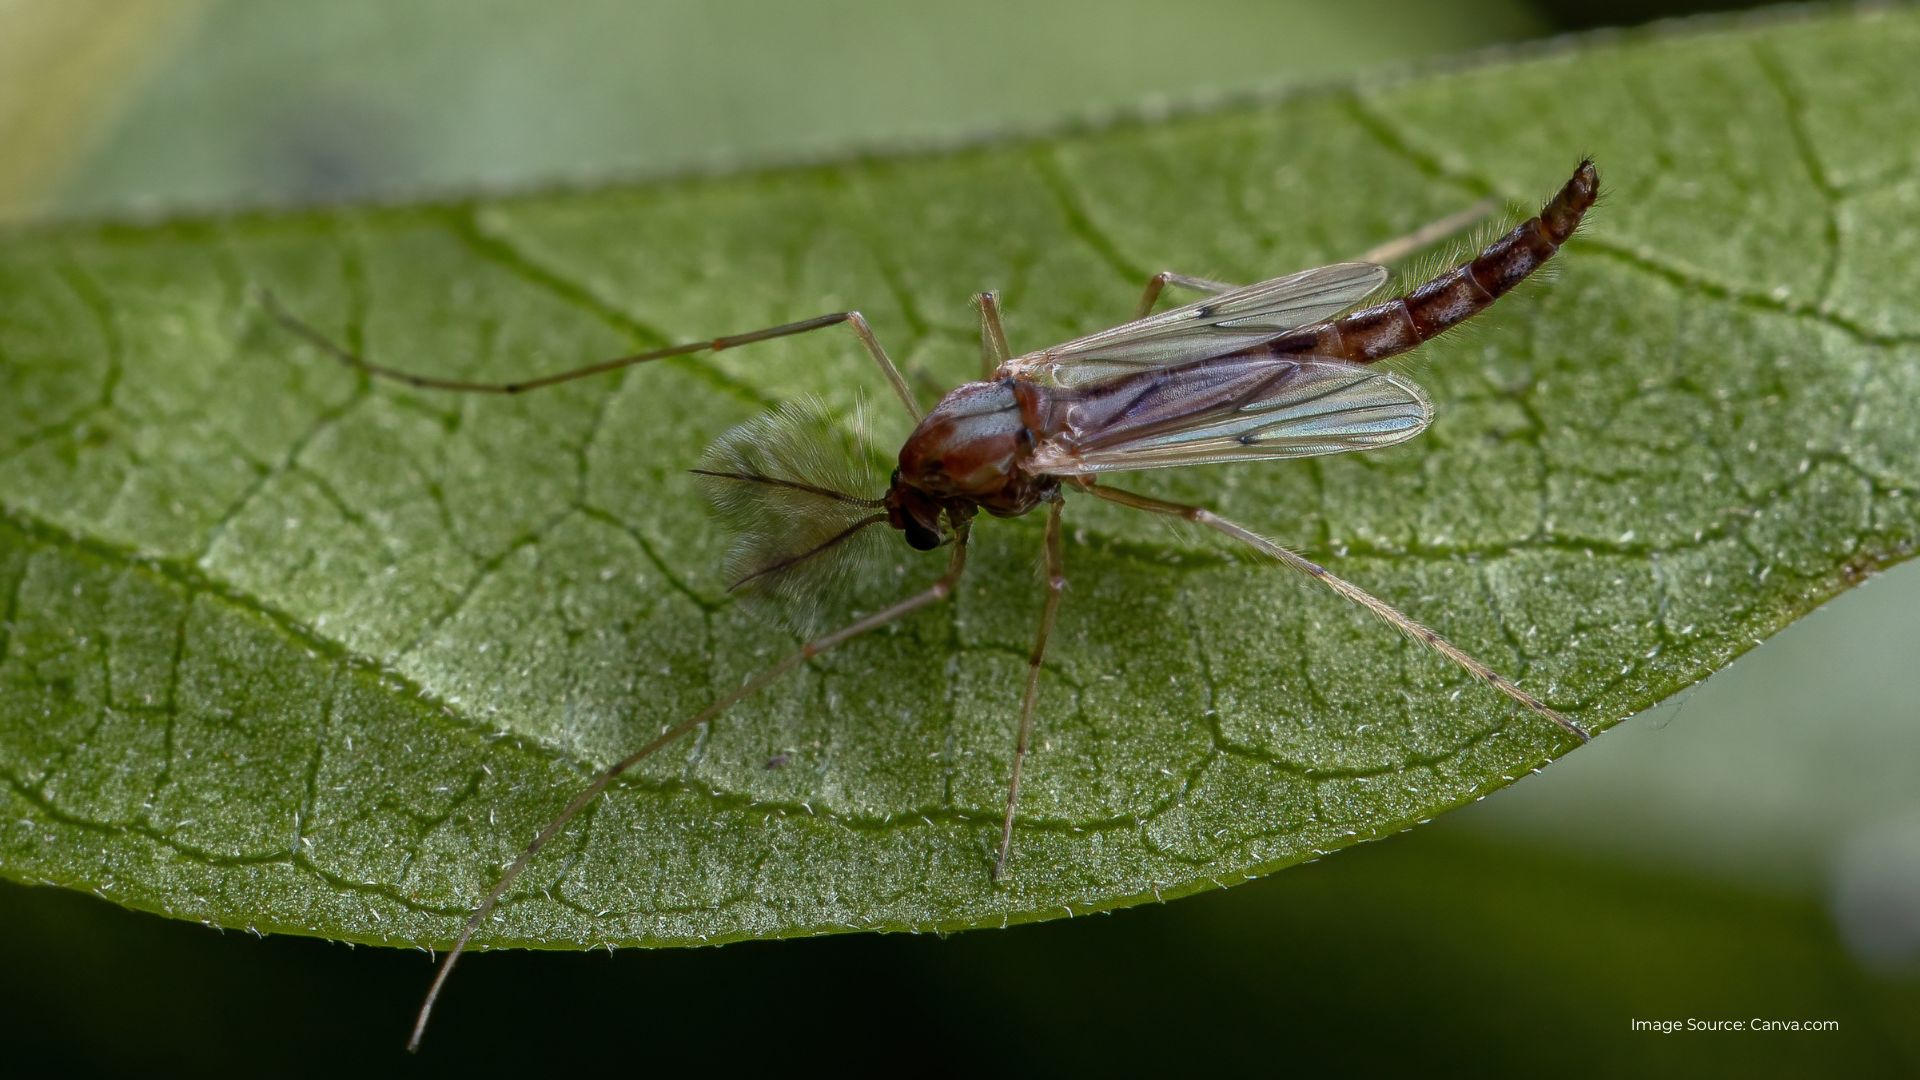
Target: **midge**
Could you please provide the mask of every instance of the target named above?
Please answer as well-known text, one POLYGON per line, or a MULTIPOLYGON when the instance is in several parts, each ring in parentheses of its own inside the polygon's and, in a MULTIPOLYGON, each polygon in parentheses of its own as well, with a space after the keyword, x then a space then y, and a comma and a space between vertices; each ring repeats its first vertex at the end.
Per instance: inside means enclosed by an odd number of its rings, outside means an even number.
MULTIPOLYGON (((735 589, 803 603, 839 579, 863 536, 885 524, 916 550, 951 549, 944 574, 924 589, 807 643, 602 772, 540 831, 475 907, 456 943, 443 959, 414 1025, 408 1048, 417 1049, 436 999, 472 936, 537 853, 621 774, 815 656, 950 596, 965 567, 970 528, 978 512, 1012 518, 1045 507, 1046 585, 1025 684, 993 877, 1007 870, 1022 773, 1034 726, 1038 679, 1066 580, 1060 519, 1069 490, 1213 529, 1320 582, 1580 741, 1589 733, 1425 626, 1316 563, 1210 511, 1097 484, 1101 474, 1212 463, 1310 457, 1393 445, 1427 428, 1434 408, 1414 383, 1367 365, 1410 349, 1486 308, 1545 263, 1569 239, 1597 196, 1597 171, 1586 160, 1545 207, 1473 257, 1401 297, 1349 312, 1387 281, 1388 272, 1371 261, 1343 262, 1241 287, 1168 272, 1148 281, 1135 321, 1038 351, 1011 357, 994 292, 978 295, 984 377, 952 390, 924 415, 912 391, 859 312, 845 312, 610 360, 517 383, 483 383, 406 374, 352 354, 262 295, 272 316, 293 332, 357 371, 423 388, 511 395, 663 358, 711 351, 848 324, 915 422, 885 492, 847 489, 855 480, 828 474, 835 425, 817 410, 793 406, 724 434, 697 469, 718 512, 741 529, 730 559, 735 589), (1153 316, 1148 313, 1167 284, 1203 291, 1206 299, 1153 316)), ((1459 227, 1449 219, 1371 253, 1387 259, 1459 227)))

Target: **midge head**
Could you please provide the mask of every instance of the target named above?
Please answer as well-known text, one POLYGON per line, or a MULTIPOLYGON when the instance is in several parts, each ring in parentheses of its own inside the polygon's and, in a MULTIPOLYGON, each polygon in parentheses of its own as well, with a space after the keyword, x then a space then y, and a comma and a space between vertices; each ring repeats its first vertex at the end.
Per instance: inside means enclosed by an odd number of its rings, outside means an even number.
POLYGON ((887 521, 894 528, 901 531, 907 544, 918 551, 930 551, 940 546, 948 537, 942 521, 944 511, 940 503, 925 492, 904 480, 900 469, 896 468, 890 479, 890 485, 883 503, 887 512, 887 521))
POLYGON ((1034 447, 1029 414, 1034 404, 1016 379, 968 383, 949 393, 921 419, 904 443, 880 498, 865 495, 879 488, 862 412, 844 424, 818 399, 804 399, 736 427, 716 441, 696 470, 717 515, 737 536, 725 563, 731 588, 752 596, 772 597, 789 610, 789 620, 800 624, 874 552, 870 527, 883 523, 900 532, 913 550, 930 551, 952 540, 955 530, 982 509, 996 516, 1017 516, 1056 496, 1059 480, 1020 469, 1034 447))

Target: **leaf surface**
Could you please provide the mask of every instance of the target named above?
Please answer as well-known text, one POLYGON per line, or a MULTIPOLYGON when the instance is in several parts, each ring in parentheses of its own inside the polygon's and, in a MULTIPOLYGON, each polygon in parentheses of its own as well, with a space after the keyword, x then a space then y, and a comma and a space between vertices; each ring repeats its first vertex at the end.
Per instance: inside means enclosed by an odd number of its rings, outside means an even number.
MULTIPOLYGON (((884 444, 905 432, 857 345, 827 333, 501 401, 369 385, 268 326, 247 295, 256 283, 381 362, 439 374, 496 379, 858 305, 929 399, 978 365, 968 294, 1000 287, 1018 350, 1121 319, 1148 273, 1164 268, 1247 281, 1346 257, 1491 193, 1533 207, 1590 151, 1610 196, 1546 283, 1503 301, 1471 332, 1426 348, 1412 370, 1440 408, 1434 428, 1409 446, 1330 460, 1175 471, 1133 486, 1212 506, 1326 560, 1589 725, 1602 728, 1692 683, 1873 569, 1909 555, 1920 529, 1920 320, 1905 294, 1920 224, 1920 153, 1885 104, 1909 88, 1920 15, 1878 12, 1626 41, 1099 132, 950 153, 550 196, 11 233, 0 259, 0 873, 96 891, 125 905, 218 923, 382 943, 444 943, 503 864, 596 769, 779 657, 794 641, 728 602, 715 557, 724 544, 685 471, 720 431, 806 392, 846 411, 870 398, 884 444)), ((1070 589, 1048 662, 1010 882, 988 882, 1026 654, 1039 606, 1036 521, 985 522, 957 601, 834 652, 638 770, 537 862, 486 933, 488 944, 687 943, 853 929, 956 928, 1101 909, 1234 881, 1397 830, 1491 791, 1549 760, 1557 735, 1333 598, 1189 535, 1080 499, 1068 506, 1070 589)), ((904 548, 846 607, 870 609, 939 573, 904 548)))

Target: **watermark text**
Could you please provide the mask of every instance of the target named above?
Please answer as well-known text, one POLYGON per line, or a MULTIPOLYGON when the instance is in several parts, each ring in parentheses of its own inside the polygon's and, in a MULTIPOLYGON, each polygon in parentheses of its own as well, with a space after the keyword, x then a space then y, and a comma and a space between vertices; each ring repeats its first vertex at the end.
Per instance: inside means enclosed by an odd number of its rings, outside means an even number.
POLYGON ((1667 1019, 1646 1019, 1634 1018, 1630 1020, 1630 1031, 1666 1034, 1689 1032, 1831 1032, 1839 1030, 1839 1021, 1828 1019, 1785 1018, 1766 1018, 1726 1019, 1687 1017, 1667 1019))

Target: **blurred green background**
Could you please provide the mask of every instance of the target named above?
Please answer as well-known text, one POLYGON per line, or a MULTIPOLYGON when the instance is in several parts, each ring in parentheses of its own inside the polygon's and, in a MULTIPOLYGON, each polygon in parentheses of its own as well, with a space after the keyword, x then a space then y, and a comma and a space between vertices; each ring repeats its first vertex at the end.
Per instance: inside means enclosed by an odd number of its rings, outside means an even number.
MULTIPOLYGON (((1920 665, 1920 564, 1871 580, 1700 686, 1511 790, 1410 833, 1236 889, 1115 915, 939 939, 865 936, 666 953, 490 955, 465 966, 428 1045, 432 1063, 560 1065, 615 1054, 645 1069, 688 1055, 710 1067, 785 1069, 797 1060, 930 1071, 1187 1071, 1207 1067, 1590 1072, 1920 1075, 1920 665), (1838 1034, 1656 1036, 1628 1031, 1631 1018, 1839 1019, 1838 1034)), ((0 0, 0 221, 163 213, 593 182, 975 138, 1324 80, 1579 29, 1722 5, 1649 1, 1607 7, 1523 0, 1017 3, 502 0, 0 0)), ((392 1062, 429 966, 425 956, 225 933, 126 912, 81 895, 0 884, 0 1032, 13 1060, 47 1054, 71 1068, 128 1071, 174 1062, 331 1073, 347 1062, 392 1062)))

